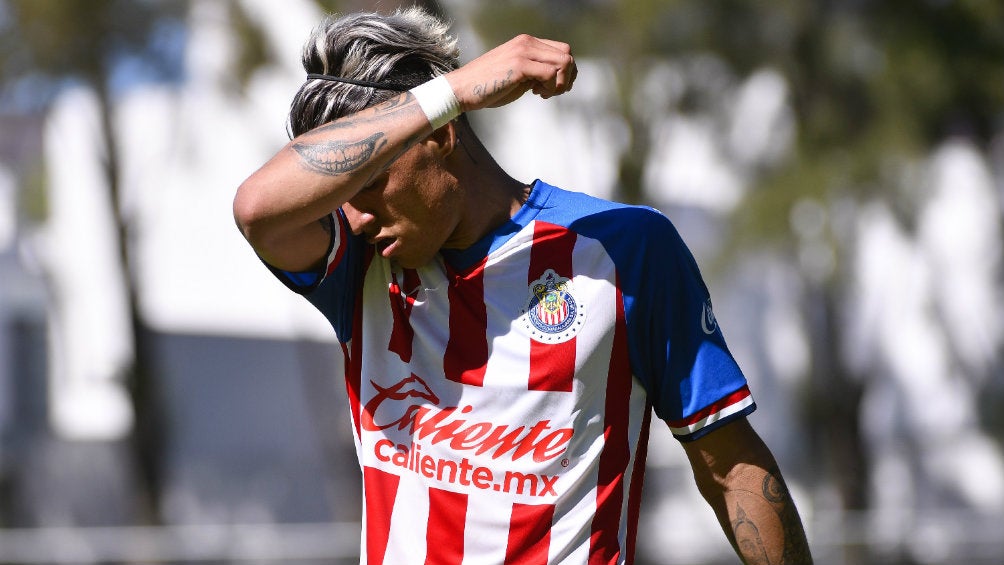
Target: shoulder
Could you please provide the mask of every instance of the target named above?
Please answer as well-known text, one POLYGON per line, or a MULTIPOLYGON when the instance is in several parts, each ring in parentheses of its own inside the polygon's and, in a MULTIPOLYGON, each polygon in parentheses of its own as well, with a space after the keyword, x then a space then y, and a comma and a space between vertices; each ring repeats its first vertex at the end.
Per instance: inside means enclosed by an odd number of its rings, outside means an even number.
POLYGON ((650 235, 657 235, 677 237, 675 228, 670 220, 661 212, 648 206, 630 205, 600 198, 583 193, 566 190, 541 183, 542 187, 548 191, 547 198, 540 202, 541 209, 537 219, 565 227, 582 235, 606 242, 610 242, 650 235))
POLYGON ((538 219, 559 223, 579 236, 589 238, 600 244, 620 273, 624 292, 636 296, 693 286, 697 295, 707 296, 707 290, 695 259, 689 247, 671 220, 660 211, 652 207, 619 203, 551 187, 554 192, 548 199, 546 208, 538 219), (663 281, 659 286, 645 283, 656 280, 663 281))

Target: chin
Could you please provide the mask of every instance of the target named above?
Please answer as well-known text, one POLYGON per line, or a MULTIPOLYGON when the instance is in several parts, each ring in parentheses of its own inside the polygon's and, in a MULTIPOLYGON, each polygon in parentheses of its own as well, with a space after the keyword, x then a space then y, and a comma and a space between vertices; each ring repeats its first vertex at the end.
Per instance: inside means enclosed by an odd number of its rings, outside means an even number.
POLYGON ((404 257, 392 257, 392 260, 396 262, 400 267, 407 269, 417 269, 429 263, 432 259, 431 257, 425 258, 419 258, 403 256, 404 257))
POLYGON ((435 261, 439 251, 438 247, 432 248, 432 246, 424 245, 417 249, 411 246, 405 245, 401 245, 390 259, 397 263, 400 267, 408 269, 416 269, 427 265, 435 261))
POLYGON ((424 255, 420 257, 414 257, 402 258, 397 261, 403 268, 415 269, 429 265, 433 263, 437 262, 438 251, 429 255, 424 255))

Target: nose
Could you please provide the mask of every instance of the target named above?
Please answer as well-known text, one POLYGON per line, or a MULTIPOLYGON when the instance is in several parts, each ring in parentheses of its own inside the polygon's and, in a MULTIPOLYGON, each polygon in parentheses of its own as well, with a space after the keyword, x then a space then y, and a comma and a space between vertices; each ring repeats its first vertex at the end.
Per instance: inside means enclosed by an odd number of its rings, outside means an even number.
POLYGON ((350 203, 342 204, 342 210, 348 222, 352 233, 359 235, 369 232, 373 232, 376 224, 376 218, 372 213, 358 209, 350 203))

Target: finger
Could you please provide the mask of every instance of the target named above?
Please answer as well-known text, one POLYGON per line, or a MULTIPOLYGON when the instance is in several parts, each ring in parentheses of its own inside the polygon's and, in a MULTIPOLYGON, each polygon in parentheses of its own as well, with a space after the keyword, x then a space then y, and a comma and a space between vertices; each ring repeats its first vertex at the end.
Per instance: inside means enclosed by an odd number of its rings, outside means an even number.
POLYGON ((555 74, 554 85, 555 92, 562 93, 569 90, 577 74, 577 70, 570 46, 566 43, 553 40, 529 37, 529 39, 536 51, 529 55, 529 58, 542 63, 553 65, 555 74))
POLYGON ((553 70, 553 79, 549 81, 549 85, 554 94, 562 94, 571 90, 574 81, 577 74, 577 70, 573 60, 567 64, 555 67, 553 70))
POLYGON ((570 45, 564 42, 542 38, 533 38, 538 41, 560 52, 566 54, 571 54, 571 49, 570 45))
POLYGON ((528 61, 523 69, 527 79, 533 83, 533 90, 535 94, 541 95, 545 94, 552 95, 558 94, 563 91, 563 77, 559 76, 561 71, 560 67, 556 67, 552 64, 543 62, 533 61, 528 61))
POLYGON ((528 45, 536 45, 545 46, 556 51, 567 53, 570 53, 571 49, 567 43, 549 39, 536 37, 528 34, 520 34, 512 39, 509 43, 528 45))
POLYGON ((577 73, 576 66, 573 59, 570 60, 568 64, 557 69, 556 84, 556 89, 562 93, 569 91, 572 87, 577 73))
POLYGON ((556 65, 564 65, 571 61, 571 49, 569 45, 565 43, 552 40, 542 39, 527 35, 522 35, 512 40, 520 46, 522 54, 525 58, 556 65))
POLYGON ((575 71, 575 62, 567 44, 548 40, 542 40, 528 36, 522 39, 520 58, 524 59, 523 76, 527 79, 548 82, 552 85, 554 93, 562 93, 569 89, 574 79, 575 71))

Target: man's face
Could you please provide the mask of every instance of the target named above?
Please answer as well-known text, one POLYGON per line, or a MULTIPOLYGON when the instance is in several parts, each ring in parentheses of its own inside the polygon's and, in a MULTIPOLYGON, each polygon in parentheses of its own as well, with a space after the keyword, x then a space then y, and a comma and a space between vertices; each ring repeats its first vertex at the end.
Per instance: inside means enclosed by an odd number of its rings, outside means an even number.
POLYGON ((342 207, 353 233, 365 235, 368 241, 376 245, 377 252, 384 257, 393 259, 404 268, 417 268, 432 260, 438 251, 447 245, 462 216, 462 194, 454 178, 444 170, 434 151, 435 145, 420 143, 407 151, 382 174, 342 207))

